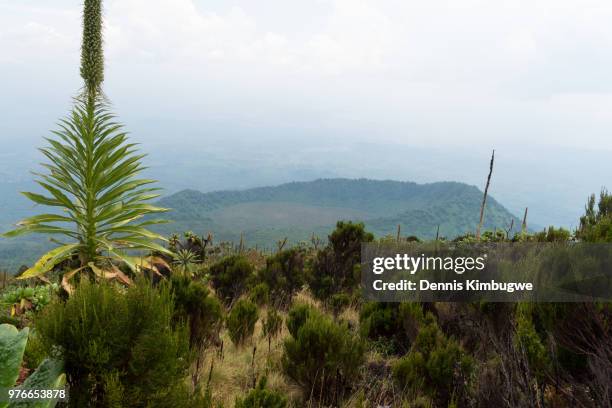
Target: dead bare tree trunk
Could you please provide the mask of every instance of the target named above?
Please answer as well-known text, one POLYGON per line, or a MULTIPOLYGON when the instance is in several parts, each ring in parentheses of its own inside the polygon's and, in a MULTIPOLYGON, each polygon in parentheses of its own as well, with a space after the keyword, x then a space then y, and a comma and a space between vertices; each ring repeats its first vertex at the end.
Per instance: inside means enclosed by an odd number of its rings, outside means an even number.
POLYGON ((527 230, 527 223, 528 207, 526 207, 525 210, 523 219, 521 229, 522 233, 525 233, 527 230))
POLYGON ((494 163, 494 150, 493 150, 490 163, 490 167, 484 192, 480 212, 480 218, 478 226, 476 233, 476 240, 480 240, 481 233, 481 229, 483 224, 484 218, 484 214, 487 196, 493 169, 494 163))
POLYGON ((508 229, 505 230, 506 234, 506 240, 510 239, 509 238, 510 231, 511 231, 514 225, 514 218, 512 218, 508 229))
POLYGON ((396 241, 399 242, 400 242, 401 236, 401 226, 399 223, 397 226, 397 234, 396 241))
POLYGON ((244 240, 244 234, 245 233, 241 232, 240 239, 239 248, 238 253, 239 251, 239 255, 242 255, 244 251, 245 247, 244 240))

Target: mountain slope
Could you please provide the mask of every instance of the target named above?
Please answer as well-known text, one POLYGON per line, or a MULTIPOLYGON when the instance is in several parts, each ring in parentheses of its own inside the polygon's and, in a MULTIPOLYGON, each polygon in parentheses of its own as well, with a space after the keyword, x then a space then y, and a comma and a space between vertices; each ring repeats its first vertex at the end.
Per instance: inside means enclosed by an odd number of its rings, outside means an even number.
MULTIPOLYGON (((203 193, 193 190, 185 190, 159 200, 159 204, 173 210, 163 216, 175 222, 158 227, 161 232, 166 233, 190 230, 200 234, 212 231, 219 240, 235 240, 243 233, 250 244, 269 246, 286 236, 292 241, 307 240, 313 233, 325 238, 338 220, 363 221, 368 229, 379 236, 394 234, 399 223, 403 234, 424 237, 433 237, 439 224, 441 236, 453 237, 475 229, 477 225, 482 194, 476 187, 454 182, 444 182, 425 184, 406 182, 359 179, 321 179, 310 182, 294 182, 272 187, 263 187, 240 191, 226 191, 203 193)), ((506 228, 513 217, 517 226, 519 221, 493 198, 489 196, 485 217, 485 228, 506 228)))

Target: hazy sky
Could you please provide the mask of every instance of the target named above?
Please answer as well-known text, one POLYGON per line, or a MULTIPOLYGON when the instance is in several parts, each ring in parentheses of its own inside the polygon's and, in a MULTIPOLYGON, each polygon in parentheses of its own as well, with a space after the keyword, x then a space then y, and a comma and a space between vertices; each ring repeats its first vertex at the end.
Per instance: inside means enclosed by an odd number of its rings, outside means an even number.
MULTIPOLYGON (((538 204, 543 223, 575 220, 588 194, 608 184, 611 167, 597 167, 612 152, 612 3, 609 0, 105 0, 106 92, 136 140, 147 142, 146 146, 182 145, 187 155, 198 142, 198 152, 249 143, 243 150, 257 157, 257 142, 269 149, 283 145, 274 161, 288 160, 292 146, 299 140, 303 162, 320 163, 316 148, 335 149, 343 144, 352 146, 355 157, 367 157, 368 142, 388 146, 396 160, 410 162, 410 147, 455 149, 462 156, 455 164, 446 152, 427 180, 429 164, 406 172, 397 164, 364 164, 362 171, 330 171, 331 174, 368 177, 369 169, 378 168, 377 176, 421 181, 447 179, 476 183, 481 189, 490 151, 493 147, 501 152, 492 192, 519 214, 533 192, 540 194, 538 201, 574 209, 569 216, 548 219, 549 210, 538 204), (517 167, 535 168, 529 180, 515 172, 517 167), (398 158, 394 145, 403 144, 407 153, 398 158), (512 187, 522 186, 522 195, 513 194, 512 187), (557 156, 549 146, 564 150, 557 156), (523 157, 523 162, 513 162, 513 157, 523 157)), ((0 0, 0 139, 10 141, 9 150, 39 146, 41 138, 70 107, 70 99, 82 84, 78 74, 82 0, 0 0)), ((229 156, 219 152, 220 163, 229 156)))
MULTIPOLYGON (((106 0, 105 5, 107 69, 106 91, 119 109, 135 117, 158 117, 162 120, 195 120, 242 121, 266 128, 272 126, 341 130, 361 139, 397 141, 410 144, 521 143, 576 145, 612 150, 612 140, 608 133, 612 119, 612 2, 587 0, 494 1, 318 0, 203 1, 177 0, 106 0)), ((37 107, 43 120, 66 111, 70 97, 79 85, 78 70, 81 1, 0 0, 0 61, 3 114, 10 113, 9 122, 32 119, 37 107)))

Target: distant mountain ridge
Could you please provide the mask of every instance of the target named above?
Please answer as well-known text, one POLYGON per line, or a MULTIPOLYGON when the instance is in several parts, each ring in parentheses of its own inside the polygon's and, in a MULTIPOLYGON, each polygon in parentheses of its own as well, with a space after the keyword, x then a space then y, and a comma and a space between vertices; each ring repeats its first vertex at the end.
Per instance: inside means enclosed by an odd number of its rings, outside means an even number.
MULTIPOLYGON (((159 200, 158 204, 172 209, 165 217, 175 222, 158 227, 160 232, 169 233, 190 230, 200 234, 210 231, 220 240, 236 240, 242 232, 250 244, 270 245, 286 236, 293 241, 307 240, 313 233, 325 238, 338 220, 363 221, 367 229, 379 236, 394 234, 399 223, 403 235, 414 235, 424 238, 434 237, 439 224, 441 235, 451 238, 475 230, 478 222, 482 193, 477 187, 457 182, 441 182, 425 184, 387 180, 355 179, 331 179, 319 179, 308 182, 294 182, 268 187, 261 187, 236 191, 221 191, 204 193, 194 190, 184 190, 159 200)), ((513 218, 515 226, 519 225, 518 219, 493 198, 489 196, 485 215, 485 228, 507 228, 513 218)))
MULTIPOLYGON (((398 223, 404 236, 414 235, 423 238, 434 238, 438 224, 441 236, 451 237, 475 231, 478 221, 482 192, 474 186, 456 182, 441 182, 428 184, 383 180, 333 178, 232 191, 201 192, 194 190, 183 190, 158 200, 158 204, 173 209, 162 216, 174 222, 155 226, 156 230, 166 235, 191 231, 201 235, 212 231, 216 241, 239 241, 242 233, 248 245, 272 248, 277 241, 286 238, 292 243, 307 240, 314 234, 323 239, 331 232, 338 220, 363 221, 368 230, 379 236, 395 235, 398 223)), ((15 271, 23 264, 29 265, 41 255, 54 246, 45 235, 28 235, 12 239, 0 239, 0 269, 15 271)), ((489 196, 485 216, 485 229, 506 228, 514 217, 515 232, 521 222, 493 198, 489 196)), ((37 212, 31 204, 22 198, 23 204, 0 216, 0 226, 6 231, 16 220, 37 212)), ((30 186, 11 185, 9 191, 19 188, 29 190, 30 186)))

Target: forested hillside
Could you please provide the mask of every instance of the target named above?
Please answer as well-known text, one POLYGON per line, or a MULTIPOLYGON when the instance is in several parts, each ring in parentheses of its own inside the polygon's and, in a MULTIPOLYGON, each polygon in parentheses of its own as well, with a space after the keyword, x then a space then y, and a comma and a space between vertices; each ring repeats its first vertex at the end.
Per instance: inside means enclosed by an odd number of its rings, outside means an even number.
MULTIPOLYGON (((482 194, 476 187, 454 182, 423 184, 385 180, 320 179, 312 182, 297 182, 240 191, 225 191, 206 193, 190 190, 185 190, 160 200, 158 204, 173 210, 163 215, 174 222, 157 227, 161 231, 167 233, 191 230, 198 233, 212 232, 221 240, 239 240, 241 232, 250 243, 266 246, 286 237, 291 241, 307 240, 314 234, 324 237, 339 219, 358 221, 363 221, 368 229, 378 236, 395 234, 398 223, 403 234, 429 238, 435 237, 439 225, 441 236, 451 238, 476 230, 482 194)), ((507 229, 514 217, 515 232, 520 223, 514 216, 491 197, 487 203, 484 226, 488 229, 507 229)))

